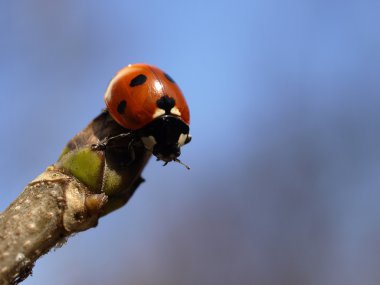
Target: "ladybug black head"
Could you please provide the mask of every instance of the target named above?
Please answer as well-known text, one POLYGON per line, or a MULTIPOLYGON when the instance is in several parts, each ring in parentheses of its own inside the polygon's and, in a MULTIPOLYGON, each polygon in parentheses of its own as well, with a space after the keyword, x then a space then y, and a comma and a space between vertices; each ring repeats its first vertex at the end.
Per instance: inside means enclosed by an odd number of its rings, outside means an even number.
POLYGON ((189 126, 176 116, 169 115, 165 115, 155 119, 149 124, 139 130, 139 135, 145 147, 153 153, 157 158, 157 160, 161 160, 165 162, 165 166, 169 161, 175 161, 183 164, 178 159, 181 153, 180 148, 185 144, 189 143, 191 139, 189 132, 189 126))

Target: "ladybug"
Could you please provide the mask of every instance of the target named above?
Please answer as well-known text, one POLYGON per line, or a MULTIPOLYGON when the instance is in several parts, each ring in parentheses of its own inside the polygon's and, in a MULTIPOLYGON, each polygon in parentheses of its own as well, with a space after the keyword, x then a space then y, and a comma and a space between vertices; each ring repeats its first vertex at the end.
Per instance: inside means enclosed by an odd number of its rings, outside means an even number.
POLYGON ((191 141, 191 136, 189 130, 190 117, 188 105, 180 89, 173 79, 166 73, 160 69, 154 66, 146 64, 131 64, 118 71, 109 84, 105 93, 104 99, 109 113, 114 120, 123 127, 129 131, 122 136, 132 136, 133 140, 140 139, 146 149, 151 152, 160 160, 164 161, 165 165, 169 162, 174 161, 182 164, 189 169, 189 167, 182 163, 178 158, 181 152, 180 148, 191 141))

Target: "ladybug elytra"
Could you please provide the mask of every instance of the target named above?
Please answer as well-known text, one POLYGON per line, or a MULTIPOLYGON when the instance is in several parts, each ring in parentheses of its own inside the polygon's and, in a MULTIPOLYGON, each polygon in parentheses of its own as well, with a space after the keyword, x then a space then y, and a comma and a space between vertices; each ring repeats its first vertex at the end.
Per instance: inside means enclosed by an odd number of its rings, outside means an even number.
POLYGON ((110 114, 115 121, 123 127, 127 129, 129 133, 140 139, 146 149, 150 151, 160 160, 164 161, 165 165, 172 160, 183 164, 178 158, 180 155, 180 148, 192 140, 189 132, 190 114, 186 101, 179 87, 169 75, 157 67, 145 64, 133 64, 125 67, 118 72, 111 81, 108 86, 104 97, 107 108, 110 114))

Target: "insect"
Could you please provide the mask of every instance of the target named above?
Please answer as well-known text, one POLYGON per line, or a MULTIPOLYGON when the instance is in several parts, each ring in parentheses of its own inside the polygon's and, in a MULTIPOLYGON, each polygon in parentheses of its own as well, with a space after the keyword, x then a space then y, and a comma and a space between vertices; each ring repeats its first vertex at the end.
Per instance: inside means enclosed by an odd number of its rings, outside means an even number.
POLYGON ((160 160, 164 161, 165 165, 169 162, 174 161, 180 163, 189 169, 189 167, 181 162, 178 158, 181 153, 180 148, 191 141, 191 136, 189 130, 190 117, 188 105, 180 89, 173 79, 166 73, 160 69, 154 66, 146 64, 132 64, 120 70, 112 79, 107 88, 104 98, 109 113, 115 121, 123 127, 129 132, 108 138, 100 144, 105 146, 109 141, 118 137, 132 136, 132 142, 138 139, 142 142, 145 148, 150 151, 160 160))

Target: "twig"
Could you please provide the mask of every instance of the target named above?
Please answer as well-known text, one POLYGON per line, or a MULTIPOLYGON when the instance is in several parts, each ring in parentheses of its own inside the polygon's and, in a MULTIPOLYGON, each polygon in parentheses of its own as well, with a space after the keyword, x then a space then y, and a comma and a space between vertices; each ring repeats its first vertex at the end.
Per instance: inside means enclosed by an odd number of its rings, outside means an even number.
POLYGON ((116 135, 127 131, 113 121, 107 112, 103 112, 68 143, 57 163, 49 167, 33 181, 29 183, 20 195, 0 216, 0 284, 17 284, 30 275, 36 260, 55 246, 62 245, 70 235, 96 226, 99 218, 120 207, 126 203, 143 180, 140 175, 150 156, 146 150, 138 144, 134 145, 133 160, 129 154, 130 137, 124 138, 124 141, 115 142, 114 146, 104 150, 97 150, 91 146, 98 143, 107 137, 116 135))

